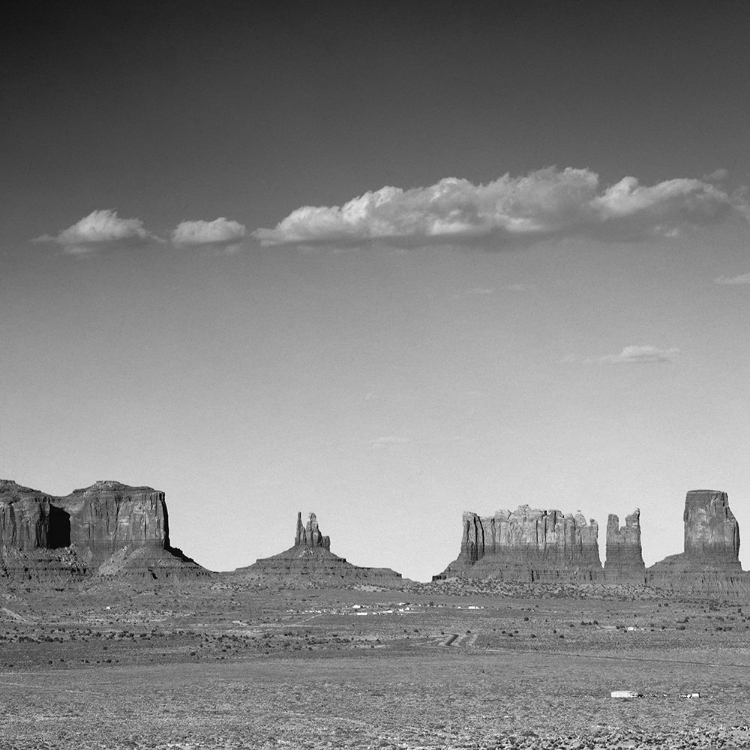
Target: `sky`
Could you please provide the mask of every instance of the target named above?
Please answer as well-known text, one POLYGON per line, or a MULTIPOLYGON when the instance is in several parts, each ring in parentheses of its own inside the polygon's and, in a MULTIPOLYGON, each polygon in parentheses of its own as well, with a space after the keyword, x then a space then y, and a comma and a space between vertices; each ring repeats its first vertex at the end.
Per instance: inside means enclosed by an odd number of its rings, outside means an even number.
POLYGON ((607 516, 640 510, 645 563, 682 551, 682 510, 688 489, 725 490, 742 530, 750 528, 750 153, 747 136, 750 3, 742 2, 364 2, 167 2, 21 3, 3 14, 0 50, 0 476, 60 496, 105 478, 165 491, 173 544, 212 570, 231 570, 292 546, 297 511, 315 513, 335 552, 358 565, 390 567, 416 580, 429 580, 459 554, 463 510, 486 515, 522 504, 583 514, 598 521, 603 562, 607 516))

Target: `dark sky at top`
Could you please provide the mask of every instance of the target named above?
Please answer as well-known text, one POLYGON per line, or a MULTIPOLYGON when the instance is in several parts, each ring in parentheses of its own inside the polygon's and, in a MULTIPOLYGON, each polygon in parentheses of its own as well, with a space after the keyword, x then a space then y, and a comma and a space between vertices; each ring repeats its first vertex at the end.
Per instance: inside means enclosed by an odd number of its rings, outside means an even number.
POLYGON ((480 182, 551 165, 589 167, 610 183, 630 173, 647 183, 727 167, 738 179, 748 171, 747 130, 750 8, 747 3, 516 2, 506 3, 410 2, 389 3, 139 2, 78 3, 20 2, 5 13, 0 50, 3 162, 3 220, 13 217, 21 233, 33 233, 40 214, 48 214, 51 228, 94 205, 115 205, 134 215, 157 214, 169 223, 199 212, 241 213, 250 225, 268 225, 303 203, 335 203, 386 184, 412 188, 451 175, 480 182))

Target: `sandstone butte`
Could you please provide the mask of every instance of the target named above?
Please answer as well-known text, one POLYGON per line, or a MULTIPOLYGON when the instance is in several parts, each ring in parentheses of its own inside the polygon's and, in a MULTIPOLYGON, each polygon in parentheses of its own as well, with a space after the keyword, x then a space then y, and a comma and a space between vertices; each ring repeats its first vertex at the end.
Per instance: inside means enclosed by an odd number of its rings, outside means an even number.
POLYGON ((294 545, 288 549, 271 557, 258 559, 253 565, 236 569, 233 574, 241 576, 283 578, 293 582, 303 581, 328 585, 356 583, 369 584, 380 586, 398 586, 404 583, 401 574, 387 568, 375 568, 355 566, 330 551, 330 538, 321 534, 315 513, 310 513, 306 524, 302 524, 302 514, 298 513, 294 545))
POLYGON ((80 579, 95 575, 121 575, 154 578, 203 576, 211 574, 170 545, 167 507, 163 493, 148 487, 132 487, 113 481, 101 481, 63 497, 52 496, 7 480, 0 480, 0 577, 19 578, 34 580, 80 579))
POLYGON ((647 581, 649 585, 683 593, 704 593, 719 596, 750 593, 750 583, 747 573, 743 573, 739 559, 740 537, 739 526, 729 506, 727 493, 713 490, 695 490, 687 493, 683 518, 684 526, 684 553, 670 556, 647 569, 647 581))
POLYGON ((523 504, 516 511, 504 510, 497 511, 494 516, 482 517, 470 512, 463 513, 463 534, 459 557, 434 579, 442 579, 455 576, 473 578, 523 582, 588 582, 602 580, 604 576, 598 550, 598 524, 592 519, 589 524, 581 513, 564 514, 558 510, 539 510, 523 504))
POLYGON ((632 514, 626 516, 624 526, 620 528, 618 515, 612 514, 608 516, 606 540, 606 559, 604 568, 606 581, 618 583, 645 584, 646 580, 646 570, 642 555, 640 520, 640 512, 637 508, 632 514))
POLYGON ((564 514, 556 510, 541 510, 522 505, 515 511, 501 510, 491 517, 482 517, 470 512, 463 513, 463 530, 460 555, 435 580, 458 577, 526 582, 596 582, 618 584, 645 585, 700 596, 750 595, 750 576, 742 571, 739 559, 739 526, 730 509, 726 493, 712 490, 695 490, 687 493, 684 515, 684 553, 668 557, 646 570, 642 555, 639 509, 625 518, 625 527, 620 527, 618 517, 613 514, 608 517, 606 559, 604 570, 600 564, 597 540, 598 527, 593 518, 588 524, 581 514, 564 514))

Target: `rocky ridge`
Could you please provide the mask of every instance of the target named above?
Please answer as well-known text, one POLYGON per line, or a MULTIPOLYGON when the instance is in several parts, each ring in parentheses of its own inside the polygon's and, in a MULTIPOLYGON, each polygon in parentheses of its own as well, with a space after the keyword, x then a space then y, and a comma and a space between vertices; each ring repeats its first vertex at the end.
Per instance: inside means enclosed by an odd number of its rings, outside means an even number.
POLYGON ((93 575, 131 575, 155 578, 204 575, 209 573, 170 545, 167 509, 164 494, 149 487, 131 487, 115 481, 101 481, 62 497, 52 496, 7 480, 0 480, 0 576, 31 579, 84 578, 93 575))
POLYGON ((463 531, 460 555, 436 580, 455 576, 521 582, 596 581, 604 577, 598 549, 598 526, 595 520, 588 522, 581 513, 565 514, 558 510, 540 510, 523 504, 516 511, 504 510, 497 511, 494 516, 482 517, 470 512, 463 513, 463 531))
POLYGON ((294 545, 285 551, 267 558, 258 559, 255 564, 235 570, 234 575, 249 577, 268 577, 276 579, 285 578, 290 584, 324 582, 328 585, 355 583, 366 583, 381 586, 399 586, 404 582, 400 574, 388 568, 375 568, 355 566, 330 551, 330 538, 321 534, 315 513, 310 513, 308 523, 302 526, 302 513, 298 513, 294 545))

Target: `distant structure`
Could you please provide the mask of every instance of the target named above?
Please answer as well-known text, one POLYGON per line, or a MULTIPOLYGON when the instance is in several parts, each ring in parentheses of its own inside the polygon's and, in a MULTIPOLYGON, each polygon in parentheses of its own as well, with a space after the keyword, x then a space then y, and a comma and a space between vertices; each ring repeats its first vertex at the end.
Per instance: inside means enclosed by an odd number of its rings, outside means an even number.
POLYGON ((57 497, 20 485, 10 480, 0 480, 0 576, 31 579, 82 578, 93 575, 124 575, 157 578, 173 576, 190 577, 210 574, 170 544, 167 507, 164 494, 149 487, 133 487, 114 481, 100 481, 89 487, 73 491, 69 496, 57 497))
POLYGON ((739 556, 740 541, 739 526, 730 508, 726 493, 713 490, 694 490, 687 493, 684 514, 684 553, 670 556, 646 569, 642 556, 640 514, 637 509, 625 518, 625 525, 620 527, 618 515, 609 514, 607 526, 605 566, 600 563, 597 538, 598 526, 595 520, 587 522, 581 513, 565 514, 557 510, 542 510, 523 505, 514 511, 500 510, 493 516, 481 517, 471 512, 464 512, 460 555, 433 580, 457 578, 522 582, 569 583, 593 582, 616 585, 645 585, 686 595, 723 597, 750 596, 750 574, 742 572, 739 556))
POLYGON ((747 574, 743 573, 739 559, 740 539, 739 526, 729 506, 728 497, 725 492, 710 490, 694 490, 687 493, 683 517, 684 527, 684 553, 670 556, 647 569, 647 581, 649 585, 682 593, 722 596, 740 593, 750 594, 750 582, 747 574))
POLYGON ((463 513, 463 535, 459 557, 432 580, 459 577, 525 582, 584 582, 601 580, 603 575, 598 546, 598 524, 592 519, 589 523, 581 513, 565 514, 558 510, 542 510, 523 505, 514 511, 500 510, 490 517, 482 517, 470 512, 463 513))
POLYGON ((291 585, 303 584, 308 585, 322 584, 328 586, 340 584, 345 585, 352 582, 372 583, 379 586, 390 587, 397 586, 403 583, 402 575, 388 568, 372 568, 355 566, 330 551, 330 537, 322 535, 315 513, 310 513, 306 526, 302 522, 302 514, 298 513, 294 545, 290 548, 271 557, 258 559, 255 564, 235 570, 233 574, 254 577, 268 577, 276 579, 284 579, 291 585))
POLYGON ((643 585, 646 581, 646 568, 642 557, 640 519, 640 512, 637 508, 633 513, 625 517, 625 525, 620 528, 618 515, 612 514, 608 516, 606 543, 605 580, 612 583, 626 583, 643 585))

